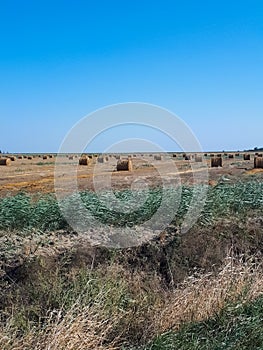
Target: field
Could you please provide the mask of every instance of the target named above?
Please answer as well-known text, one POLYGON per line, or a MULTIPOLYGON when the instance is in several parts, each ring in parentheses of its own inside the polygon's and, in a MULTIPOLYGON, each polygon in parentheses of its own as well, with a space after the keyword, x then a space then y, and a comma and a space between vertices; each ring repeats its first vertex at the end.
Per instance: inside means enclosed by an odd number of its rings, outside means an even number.
MULTIPOLYGON (((189 161, 180 153, 167 155, 131 154, 133 171, 116 171, 116 155, 105 155, 102 163, 92 154, 88 165, 78 165, 80 155, 52 155, 43 160, 43 155, 17 155, 9 166, 0 166, 0 329, 0 350, 52 349, 57 350, 98 349, 147 350, 176 349, 262 349, 263 276, 262 272, 263 234, 263 169, 254 169, 254 153, 250 153, 250 160, 244 160, 242 152, 234 153, 232 158, 222 153, 222 167, 211 167, 211 158, 217 158, 217 154, 189 155, 189 161), (167 213, 177 195, 179 199, 174 215, 163 230, 150 235, 142 224, 153 217, 165 197, 165 206, 158 220, 166 220, 167 213), (85 231, 73 229, 62 212, 81 216, 81 210, 77 211, 76 190, 92 217, 84 223, 85 231), (199 203, 191 204, 196 192, 205 193, 204 206, 187 232, 183 230, 189 208, 194 207, 190 215, 195 215, 199 203), (109 209, 106 204, 111 195, 111 190, 123 206, 132 203, 137 210, 130 211, 109 209), (133 241, 125 232, 137 225, 140 229, 141 241, 133 241), (118 229, 122 237, 113 234, 118 229), (201 155, 201 161, 194 160, 201 155), (135 207, 141 201, 143 205, 135 207)), ((120 154, 117 158, 128 158, 120 154)))

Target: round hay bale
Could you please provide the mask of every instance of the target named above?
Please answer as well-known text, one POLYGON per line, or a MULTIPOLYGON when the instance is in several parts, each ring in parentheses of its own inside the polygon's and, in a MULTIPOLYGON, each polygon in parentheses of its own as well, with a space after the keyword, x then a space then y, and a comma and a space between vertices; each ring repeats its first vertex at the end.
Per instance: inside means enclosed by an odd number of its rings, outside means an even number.
POLYGON ((210 154, 210 157, 213 158, 214 156, 214 154, 210 154))
POLYGON ((117 165, 117 171, 132 171, 133 169, 132 162, 129 158, 128 160, 118 160, 117 165))
POLYGON ((241 154, 237 153, 236 152, 235 157, 239 157, 240 155, 241 154))
POLYGON ((115 155, 115 159, 118 160, 120 160, 120 155, 115 155))
POLYGON ((50 153, 49 158, 53 158, 53 154, 52 156, 50 153))
POLYGON ((92 155, 88 155, 89 160, 90 159, 93 159, 93 156, 92 155))
POLYGON ((202 162, 202 157, 200 156, 196 156, 195 158, 195 162, 202 162))
POLYGON ((85 156, 86 157, 81 157, 79 160, 79 165, 83 165, 87 166, 89 162, 89 158, 85 156))
POLYGON ((27 156, 29 157, 26 159, 31 160, 33 159, 32 156, 27 156))
POLYGON ((154 160, 161 161, 162 160, 162 156, 160 155, 154 155, 154 160))
POLYGON ((207 153, 206 154, 205 152, 204 157, 207 157, 207 153))
POLYGON ((233 159, 234 157, 234 155, 233 154, 229 154, 228 157, 229 159, 233 159))
POLYGON ((189 155, 185 155, 184 157, 184 161, 185 160, 189 161, 191 158, 189 155))
POLYGON ((18 156, 18 159, 22 159, 23 157, 22 156, 18 156))
POLYGON ((176 158, 178 156, 175 154, 173 154, 173 158, 176 158))
POLYGON ((0 165, 4 166, 8 166, 11 165, 11 161, 10 158, 1 158, 0 161, 0 165))
POLYGON ((244 160, 250 160, 250 154, 244 154, 243 157, 244 160))
POLYGON ((211 159, 211 167, 222 167, 222 157, 214 157, 212 158, 211 159))
POLYGON ((263 158, 261 157, 255 157, 254 160, 254 168, 259 168, 263 169, 263 158))
POLYGON ((16 157, 14 156, 10 156, 8 157, 11 161, 15 161, 16 159, 16 157))
POLYGON ((215 156, 219 157, 222 157, 222 154, 218 154, 215 156))
POLYGON ((257 157, 258 155, 258 157, 262 157, 262 154, 258 153, 257 157))

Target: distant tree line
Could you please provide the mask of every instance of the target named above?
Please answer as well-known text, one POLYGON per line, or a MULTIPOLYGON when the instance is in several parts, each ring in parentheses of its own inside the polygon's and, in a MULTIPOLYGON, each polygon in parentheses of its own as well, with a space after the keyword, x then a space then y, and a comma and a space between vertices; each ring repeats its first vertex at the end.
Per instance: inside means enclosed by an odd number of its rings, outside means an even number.
POLYGON ((246 152, 251 152, 255 151, 255 152, 259 151, 263 151, 263 147, 254 147, 254 149, 243 150, 246 152))

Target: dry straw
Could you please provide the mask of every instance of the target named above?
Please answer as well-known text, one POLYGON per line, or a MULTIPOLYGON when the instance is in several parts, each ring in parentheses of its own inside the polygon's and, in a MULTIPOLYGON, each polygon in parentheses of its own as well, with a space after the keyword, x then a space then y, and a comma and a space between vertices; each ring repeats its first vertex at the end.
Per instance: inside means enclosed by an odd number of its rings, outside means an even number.
POLYGON ((162 156, 160 155, 154 155, 154 160, 161 161, 162 160, 162 156))
POLYGON ((11 160, 8 158, 1 158, 0 161, 0 165, 4 166, 8 166, 11 165, 11 160))
POLYGON ((245 303, 254 300, 263 293, 263 285, 262 266, 251 261, 244 262, 240 261, 236 261, 232 258, 228 258, 225 265, 218 275, 208 274, 197 277, 190 277, 177 289, 176 289, 165 307, 159 313, 160 321, 157 332, 161 333, 172 329, 177 330, 183 323, 190 322, 198 322, 209 318, 218 313, 230 303, 237 303, 235 302, 245 303))
POLYGON ((82 156, 79 160, 79 165, 83 165, 87 166, 89 163, 89 158, 85 156, 82 156))
POLYGON ((255 157, 254 160, 254 168, 263 168, 263 158, 261 157, 255 157))
POLYGON ((243 157, 244 160, 250 160, 250 154, 244 154, 243 157))
POLYGON ((202 162, 202 157, 200 156, 195 156, 195 162, 202 162))
POLYGON ((212 158, 211 159, 211 167, 222 167, 222 157, 214 157, 212 158))
POLYGON ((119 160, 117 163, 117 171, 132 171, 133 169, 132 161, 130 159, 128 160, 119 160))

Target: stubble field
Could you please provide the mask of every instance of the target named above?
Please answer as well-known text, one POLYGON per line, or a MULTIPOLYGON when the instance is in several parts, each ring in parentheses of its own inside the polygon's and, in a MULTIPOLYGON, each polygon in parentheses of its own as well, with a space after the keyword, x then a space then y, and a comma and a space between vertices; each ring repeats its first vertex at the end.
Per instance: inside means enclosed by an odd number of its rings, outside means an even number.
MULTIPOLYGON (((185 160, 183 154, 155 159, 155 155, 131 155, 133 171, 116 171, 116 155, 105 155, 102 164, 94 154, 87 165, 78 166, 79 155, 63 155, 47 157, 32 155, 11 161, 11 166, 0 166, 0 274, 1 278, 0 293, 1 303, 0 348, 4 350, 45 349, 208 349, 263 349, 262 327, 263 293, 262 257, 263 229, 263 169, 254 169, 254 152, 250 156, 250 160, 243 160, 243 154, 222 155, 222 167, 211 167, 211 158, 217 158, 209 153, 202 156, 201 162, 195 160, 196 156, 189 154, 191 160, 185 160), (90 237, 73 229, 62 215, 56 195, 63 200, 64 205, 70 208, 76 189, 88 210, 111 231, 115 226, 124 229, 140 224, 154 215, 164 195, 163 182, 170 187, 166 197, 180 189, 180 201, 173 219, 161 234, 147 237, 147 232, 141 232, 145 238, 140 245, 128 244, 123 249, 121 240, 110 236, 111 243, 114 239, 115 247, 106 247, 109 234, 89 221, 89 234, 97 238, 91 245, 90 237), (107 198, 110 189, 125 205, 136 191, 145 198, 143 206, 137 211, 124 213, 108 209, 96 194, 103 194, 107 198), (205 205, 196 222, 185 234, 181 229, 196 187, 207 190, 205 205), (53 178, 56 169, 57 179, 53 178)), ((129 155, 117 155, 124 159, 129 155)))

